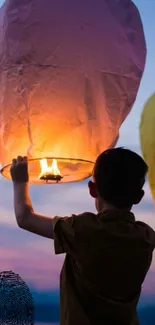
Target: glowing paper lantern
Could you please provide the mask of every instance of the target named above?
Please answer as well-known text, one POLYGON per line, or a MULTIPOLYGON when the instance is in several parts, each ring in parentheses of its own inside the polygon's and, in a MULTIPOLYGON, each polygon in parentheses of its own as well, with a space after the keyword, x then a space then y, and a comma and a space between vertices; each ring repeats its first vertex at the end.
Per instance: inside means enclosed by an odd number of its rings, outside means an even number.
POLYGON ((146 55, 146 47, 142 24, 138 11, 132 1, 128 0, 64 0, 21 0, 7 0, 0 10, 0 67, 1 71, 0 78, 0 161, 3 167, 2 172, 5 177, 10 178, 9 166, 7 166, 16 155, 27 155, 31 159, 29 163, 30 181, 34 183, 40 183, 46 180, 53 181, 57 179, 49 177, 49 173, 38 179, 41 171, 40 159, 49 158, 41 163, 44 167, 49 166, 55 158, 62 177, 61 181, 65 182, 83 179, 91 175, 93 164, 98 154, 107 148, 115 146, 119 135, 119 128, 130 111, 135 100, 144 68, 146 55))
POLYGON ((143 111, 142 114, 140 128, 140 135, 141 147, 143 155, 145 160, 148 165, 149 169, 148 177, 151 190, 154 199, 155 201, 155 92, 149 99, 145 106, 143 111))

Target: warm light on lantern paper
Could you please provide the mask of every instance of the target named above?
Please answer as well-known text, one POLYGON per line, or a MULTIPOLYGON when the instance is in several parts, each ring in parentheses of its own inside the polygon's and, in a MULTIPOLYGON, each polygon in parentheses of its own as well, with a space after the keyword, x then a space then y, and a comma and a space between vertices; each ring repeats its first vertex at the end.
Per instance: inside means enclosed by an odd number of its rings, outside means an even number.
POLYGON ((131 110, 137 94, 144 69, 146 56, 146 46, 142 23, 138 10, 132 1, 124 0, 117 1, 111 0, 66 0, 64 6, 64 0, 35 0, 27 1, 7 0, 0 9, 0 140, 0 160, 3 176, 10 179, 10 162, 19 155, 28 157, 29 169, 29 179, 31 184, 57 183, 79 181, 91 176, 96 158, 103 151, 116 145, 119 135, 119 128, 131 110), (54 176, 53 169, 49 169, 55 162, 55 158, 60 174, 54 176), (48 169, 44 176, 40 172, 42 167, 48 169))

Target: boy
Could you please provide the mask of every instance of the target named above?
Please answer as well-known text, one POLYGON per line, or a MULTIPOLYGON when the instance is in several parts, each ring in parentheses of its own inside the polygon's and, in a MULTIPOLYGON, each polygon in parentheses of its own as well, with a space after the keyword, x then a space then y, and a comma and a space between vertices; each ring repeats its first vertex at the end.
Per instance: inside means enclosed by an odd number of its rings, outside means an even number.
POLYGON ((55 254, 66 253, 65 261, 61 272, 60 281, 60 291, 61 325, 137 325, 138 323, 136 308, 141 292, 141 287, 152 261, 152 255, 155 245, 155 232, 146 224, 136 220, 131 210, 133 205, 138 204, 141 200, 144 194, 143 187, 148 168, 142 158, 135 153, 129 150, 121 148, 116 148, 107 150, 98 157, 94 167, 93 180, 89 182, 89 190, 90 194, 95 200, 97 214, 86 212, 80 215, 73 215, 69 217, 62 218, 58 217, 48 217, 37 215, 34 211, 29 197, 28 188, 28 167, 26 158, 19 157, 13 160, 11 170, 14 192, 14 205, 17 222, 19 227, 45 237, 54 239, 55 254))

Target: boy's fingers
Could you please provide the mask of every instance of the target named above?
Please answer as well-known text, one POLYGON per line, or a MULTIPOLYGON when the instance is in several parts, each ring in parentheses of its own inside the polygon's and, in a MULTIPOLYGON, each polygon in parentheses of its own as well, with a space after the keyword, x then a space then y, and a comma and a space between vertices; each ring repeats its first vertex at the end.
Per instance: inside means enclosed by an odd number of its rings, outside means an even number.
POLYGON ((18 160, 14 159, 12 161, 12 167, 14 167, 16 165, 17 161, 18 160))
POLYGON ((27 157, 25 155, 23 158, 23 163, 27 164, 27 157))
POLYGON ((20 164, 27 164, 28 161, 26 156, 22 157, 23 156, 18 156, 17 159, 13 159, 12 161, 12 165, 11 168, 15 167, 20 164))
POLYGON ((19 156, 17 158, 17 163, 21 163, 23 161, 23 157, 19 156))

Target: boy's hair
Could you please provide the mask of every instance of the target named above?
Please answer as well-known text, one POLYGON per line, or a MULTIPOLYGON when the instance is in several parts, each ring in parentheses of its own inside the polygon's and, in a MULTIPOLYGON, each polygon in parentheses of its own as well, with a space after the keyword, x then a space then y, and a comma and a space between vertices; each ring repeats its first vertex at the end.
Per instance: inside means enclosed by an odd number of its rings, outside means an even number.
POLYGON ((138 195, 141 191, 145 182, 145 178, 148 170, 147 166, 143 159, 136 153, 121 147, 119 148, 110 149, 105 151, 97 158, 94 169, 94 177, 99 194, 107 203, 111 204, 117 208, 126 208, 132 206, 135 202, 138 195))

